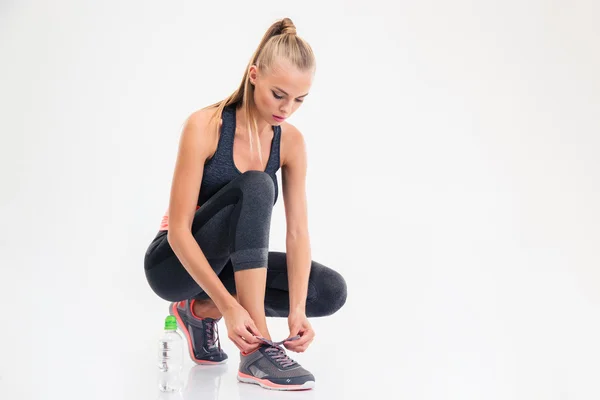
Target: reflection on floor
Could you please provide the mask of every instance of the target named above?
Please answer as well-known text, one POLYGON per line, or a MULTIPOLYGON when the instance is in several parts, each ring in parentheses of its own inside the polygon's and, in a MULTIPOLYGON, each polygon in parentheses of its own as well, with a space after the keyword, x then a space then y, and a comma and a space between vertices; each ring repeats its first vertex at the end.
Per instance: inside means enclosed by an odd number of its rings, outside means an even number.
MULTIPOLYGON (((201 400, 236 399, 245 400, 282 399, 284 398, 289 399, 289 392, 284 392, 265 389, 253 384, 239 383, 236 378, 237 365, 231 366, 227 364, 212 366, 195 365, 190 368, 188 374, 184 387, 181 392, 171 393, 166 393, 158 392, 157 400, 201 400)), ((316 389, 311 390, 299 391, 293 393, 294 399, 311 400, 316 399, 316 389)))

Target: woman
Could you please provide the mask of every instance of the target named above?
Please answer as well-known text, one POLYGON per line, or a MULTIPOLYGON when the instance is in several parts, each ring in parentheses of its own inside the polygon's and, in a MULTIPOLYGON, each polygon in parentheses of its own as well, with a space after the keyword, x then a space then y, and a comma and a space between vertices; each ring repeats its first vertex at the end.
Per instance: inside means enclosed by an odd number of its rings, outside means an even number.
POLYGON ((346 283, 338 273, 311 260, 305 191, 306 161, 305 144, 302 134, 292 125, 284 121, 296 111, 309 92, 315 70, 315 60, 310 46, 296 35, 295 25, 288 17, 269 27, 249 64, 239 88, 225 100, 195 112, 187 119, 182 132, 171 190, 169 208, 162 221, 160 230, 145 254, 145 273, 151 288, 162 298, 171 302, 170 313, 176 317, 180 328, 187 338, 191 359, 198 364, 224 363, 228 356, 222 351, 217 334, 217 323, 223 316, 229 337, 241 351, 238 380, 273 389, 294 390, 314 387, 314 376, 287 356, 282 344, 290 351, 304 352, 316 336, 307 317, 330 316, 346 302, 346 283), (287 224, 286 253, 268 251, 271 213, 279 195, 276 171, 282 169, 282 188, 287 224), (272 342, 265 317, 288 317, 290 336, 282 342, 272 342))

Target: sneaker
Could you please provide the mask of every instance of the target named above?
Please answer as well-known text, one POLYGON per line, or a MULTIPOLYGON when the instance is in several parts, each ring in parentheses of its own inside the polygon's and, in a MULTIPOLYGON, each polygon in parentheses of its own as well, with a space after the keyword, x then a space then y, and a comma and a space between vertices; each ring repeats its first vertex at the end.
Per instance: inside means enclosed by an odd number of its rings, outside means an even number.
POLYGON ((169 309, 170 314, 176 317, 178 326, 187 339, 191 360, 198 364, 221 364, 225 363, 228 357, 225 352, 221 349, 218 333, 218 321, 221 319, 203 318, 197 317, 192 311, 195 300, 193 299, 170 304, 169 309))
POLYGON ((239 382, 257 384, 266 389, 279 390, 304 390, 314 388, 315 383, 315 379, 313 375, 302 367, 295 361, 288 357, 282 344, 286 341, 299 339, 299 335, 280 342, 272 342, 263 338, 259 338, 263 343, 259 348, 249 353, 240 352, 240 365, 237 377, 239 382))

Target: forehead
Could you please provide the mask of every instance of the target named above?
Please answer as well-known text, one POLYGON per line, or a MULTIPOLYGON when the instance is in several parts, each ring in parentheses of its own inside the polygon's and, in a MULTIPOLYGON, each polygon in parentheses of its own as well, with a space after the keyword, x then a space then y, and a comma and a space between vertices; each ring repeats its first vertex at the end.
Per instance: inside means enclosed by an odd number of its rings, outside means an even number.
POLYGON ((276 86, 287 92, 288 94, 300 96, 308 92, 312 83, 313 75, 311 71, 301 71, 287 61, 285 60, 275 62, 270 71, 265 77, 269 85, 276 86))

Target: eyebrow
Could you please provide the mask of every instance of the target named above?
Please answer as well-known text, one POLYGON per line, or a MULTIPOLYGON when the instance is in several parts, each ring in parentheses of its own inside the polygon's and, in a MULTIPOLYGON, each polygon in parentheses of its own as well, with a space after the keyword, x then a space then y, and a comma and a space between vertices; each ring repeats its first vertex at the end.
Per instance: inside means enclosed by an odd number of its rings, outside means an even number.
MULTIPOLYGON (((275 86, 274 88, 282 92, 286 95, 288 95, 288 93, 287 93, 283 90, 280 88, 275 86)), ((310 93, 307 93, 301 96, 298 96, 298 98, 307 96, 310 93)))

